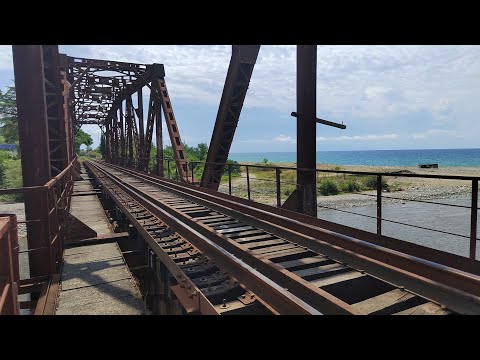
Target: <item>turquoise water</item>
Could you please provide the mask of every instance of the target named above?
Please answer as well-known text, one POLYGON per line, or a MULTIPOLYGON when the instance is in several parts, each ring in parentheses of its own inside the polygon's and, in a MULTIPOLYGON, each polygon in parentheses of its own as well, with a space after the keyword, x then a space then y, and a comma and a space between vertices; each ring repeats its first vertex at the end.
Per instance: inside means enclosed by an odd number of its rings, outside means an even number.
MULTIPOLYGON (((480 149, 424 149, 420 150, 381 150, 359 151, 317 151, 316 157, 318 163, 328 164, 349 165, 384 166, 416 166, 420 164, 434 163, 438 163, 440 167, 445 166, 459 166, 480 167, 480 149)), ((296 152, 259 152, 257 153, 231 153, 228 158, 240 162, 259 162, 266 158, 270 162, 296 162, 296 152)))

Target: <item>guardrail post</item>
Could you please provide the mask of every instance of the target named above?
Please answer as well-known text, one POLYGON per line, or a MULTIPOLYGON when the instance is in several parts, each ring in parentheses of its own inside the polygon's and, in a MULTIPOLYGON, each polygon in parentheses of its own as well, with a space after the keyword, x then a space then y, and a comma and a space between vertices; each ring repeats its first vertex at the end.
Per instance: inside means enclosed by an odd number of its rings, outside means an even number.
POLYGON ((228 168, 229 184, 229 195, 232 195, 232 189, 231 172, 231 164, 228 164, 228 168))
POLYGON ((472 182, 472 189, 471 212, 471 218, 470 241, 470 259, 475 261, 476 257, 476 253, 477 231, 477 226, 478 204, 478 179, 474 179, 472 182))
POLYGON ((189 166, 187 165, 189 165, 188 161, 185 161, 186 166, 185 171, 185 182, 188 182, 189 174, 188 169, 189 171, 189 166))
POLYGON ((249 171, 249 167, 250 166, 246 165, 247 184, 247 188, 248 200, 251 200, 250 183, 249 171))
POLYGON ((382 233, 382 177, 381 175, 377 175, 377 224, 377 235, 381 235, 382 233))
POLYGON ((192 184, 194 184, 194 168, 195 162, 191 162, 192 166, 191 173, 192 184))
POLYGON ((275 169, 276 173, 276 193, 277 203, 277 207, 281 207, 281 196, 280 179, 280 170, 278 167, 275 169))

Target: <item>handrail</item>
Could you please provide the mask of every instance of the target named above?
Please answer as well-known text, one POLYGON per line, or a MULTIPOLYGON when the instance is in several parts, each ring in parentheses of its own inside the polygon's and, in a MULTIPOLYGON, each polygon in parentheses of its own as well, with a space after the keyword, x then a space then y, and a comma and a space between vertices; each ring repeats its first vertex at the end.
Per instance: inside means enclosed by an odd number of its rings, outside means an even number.
POLYGON ((57 175, 48 181, 44 186, 45 186, 49 189, 59 181, 74 165, 77 159, 77 157, 75 157, 68 166, 64 169, 57 175))

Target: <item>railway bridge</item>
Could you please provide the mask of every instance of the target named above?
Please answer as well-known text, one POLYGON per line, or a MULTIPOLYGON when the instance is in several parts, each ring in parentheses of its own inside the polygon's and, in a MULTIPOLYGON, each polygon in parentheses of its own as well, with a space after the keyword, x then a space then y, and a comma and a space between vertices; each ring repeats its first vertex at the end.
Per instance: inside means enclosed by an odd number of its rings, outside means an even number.
POLYGON ((232 46, 232 54, 206 161, 201 163, 188 160, 180 134, 181 122, 177 121, 167 85, 168 71, 162 63, 140 64, 72 57, 60 53, 56 45, 13 45, 13 55, 24 188, 1 189, 0 194, 22 193, 25 201, 25 221, 11 214, 0 214, 0 314, 208 314, 215 315, 252 314, 425 315, 480 314, 480 267, 477 254, 478 177, 404 174, 408 177, 433 177, 464 181, 471 185, 470 234, 463 237, 468 249, 463 256, 388 236, 382 230, 382 182, 382 178, 399 175, 388 173, 362 173, 376 178, 376 232, 369 232, 317 218, 316 180, 320 172, 351 172, 316 169, 315 146, 317 124, 345 128, 343 124, 316 118, 316 46, 297 46, 297 110, 291 113, 297 123, 297 168, 273 167, 275 188, 271 205, 255 201, 251 170, 255 165, 226 163, 260 47, 251 45, 232 46), (78 160, 75 150, 75 133, 85 124, 99 125, 102 134, 103 159, 78 160), (165 121, 174 156, 171 160, 163 156, 162 121, 165 121), (236 193, 232 172, 241 167, 246 183, 244 196, 236 193), (295 190, 285 198, 282 176, 287 171, 295 173, 295 190), (21 251, 16 228, 23 223, 27 230, 27 248, 21 251), (20 274, 20 255, 26 256, 27 276, 20 274))

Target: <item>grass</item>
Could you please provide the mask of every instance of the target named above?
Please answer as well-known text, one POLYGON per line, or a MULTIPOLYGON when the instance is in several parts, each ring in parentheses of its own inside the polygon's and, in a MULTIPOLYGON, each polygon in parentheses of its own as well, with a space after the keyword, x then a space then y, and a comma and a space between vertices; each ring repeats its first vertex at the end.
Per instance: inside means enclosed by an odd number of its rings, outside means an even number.
MULTIPOLYGON (((23 186, 22 176, 21 163, 20 159, 4 159, 2 162, 4 169, 4 180, 0 187, 5 188, 18 188, 23 186)), ((7 195, 0 195, 0 201, 12 201, 17 202, 23 200, 23 194, 9 194, 7 195)))

